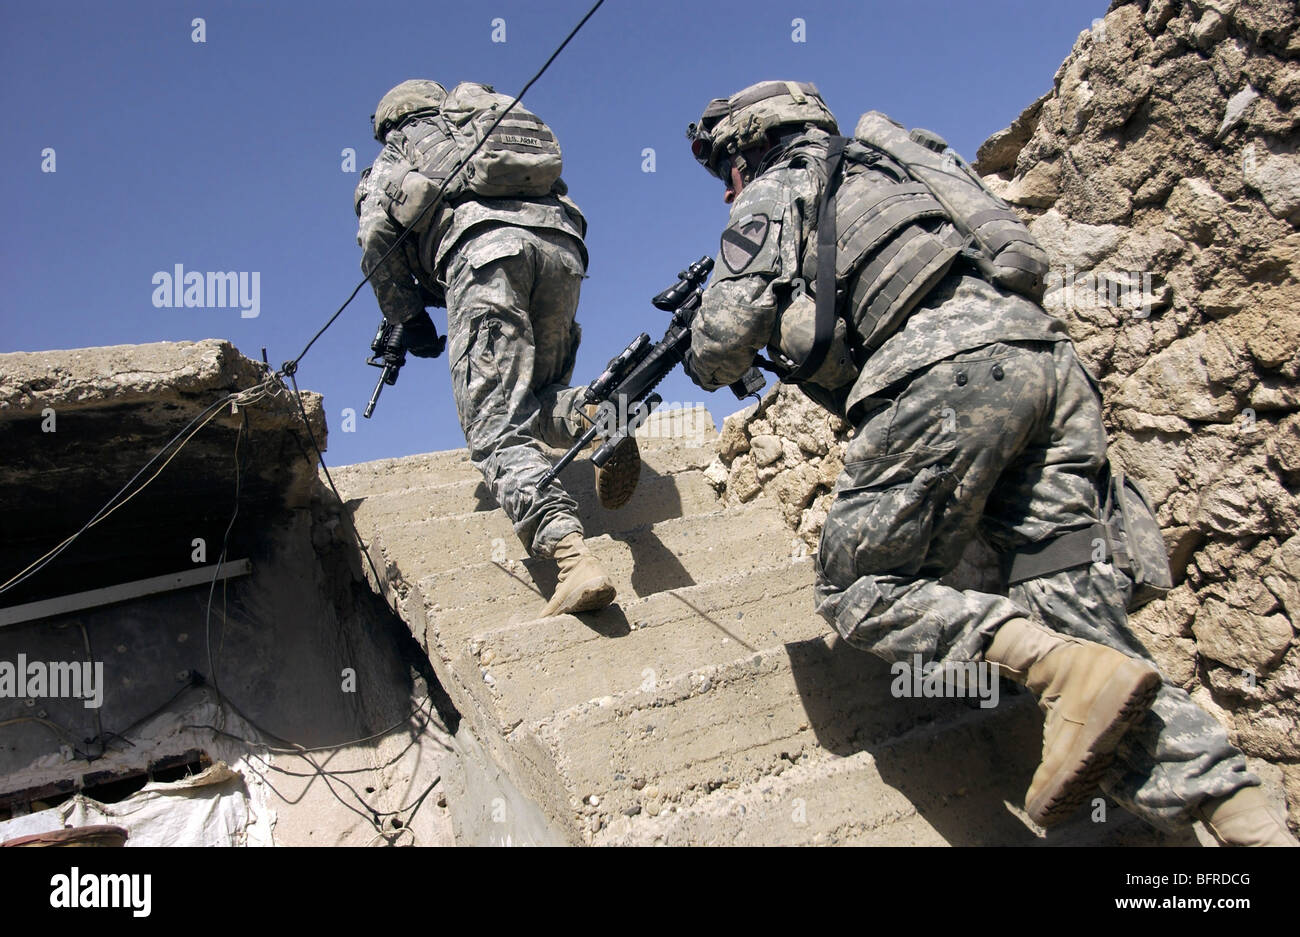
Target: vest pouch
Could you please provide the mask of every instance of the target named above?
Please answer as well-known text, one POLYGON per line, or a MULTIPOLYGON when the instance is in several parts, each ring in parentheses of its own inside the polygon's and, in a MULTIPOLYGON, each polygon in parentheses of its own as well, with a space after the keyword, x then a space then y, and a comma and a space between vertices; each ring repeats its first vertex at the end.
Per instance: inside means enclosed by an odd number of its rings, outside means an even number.
MULTIPOLYGON (((791 366, 807 357, 813 346, 816 322, 816 308, 814 300, 806 293, 799 293, 780 314, 775 332, 777 342, 768 348, 783 365, 791 366)), ((853 359, 847 339, 847 327, 843 317, 836 317, 833 336, 822 363, 805 381, 833 390, 850 385, 857 378, 859 369, 853 359)))
POLYGON ((437 196, 439 185, 408 164, 404 164, 403 169, 386 184, 383 194, 389 216, 399 225, 422 232, 428 228, 437 212, 427 209, 437 196))
POLYGON ((1134 586, 1129 606, 1130 612, 1166 594, 1174 587, 1167 552, 1149 495, 1141 484, 1121 471, 1111 469, 1102 517, 1111 542, 1113 563, 1132 579, 1134 586))

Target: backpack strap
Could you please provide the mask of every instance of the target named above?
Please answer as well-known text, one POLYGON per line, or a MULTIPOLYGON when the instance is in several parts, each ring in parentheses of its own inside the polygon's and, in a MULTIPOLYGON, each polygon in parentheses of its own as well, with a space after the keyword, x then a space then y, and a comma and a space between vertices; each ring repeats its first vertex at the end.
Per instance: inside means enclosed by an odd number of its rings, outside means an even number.
POLYGON ((806 358, 783 380, 787 383, 798 383, 811 377, 823 364, 833 338, 836 315, 836 250, 837 246, 836 213, 836 197, 844 148, 847 140, 844 136, 830 136, 826 160, 827 177, 818 207, 818 257, 815 284, 815 324, 813 344, 806 358))

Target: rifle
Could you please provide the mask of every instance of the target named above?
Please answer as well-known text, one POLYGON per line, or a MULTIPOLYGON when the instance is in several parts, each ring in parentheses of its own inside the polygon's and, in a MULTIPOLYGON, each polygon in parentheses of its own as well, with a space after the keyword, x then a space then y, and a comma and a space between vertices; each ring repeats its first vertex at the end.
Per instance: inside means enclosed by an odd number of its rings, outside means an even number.
MULTIPOLYGON (((714 266, 714 261, 706 255, 678 274, 678 281, 650 300, 657 309, 672 313, 672 320, 662 339, 653 345, 648 334, 643 332, 626 347, 584 391, 583 404, 599 406, 599 416, 538 484, 539 491, 550 485, 560 473, 603 429, 606 439, 591 458, 594 465, 603 468, 626 437, 634 432, 663 400, 652 391, 674 367, 683 361, 690 344, 690 327, 701 300, 704 286, 714 266)), ((739 400, 757 394, 766 381, 756 368, 752 368, 730 387, 739 400)))
POLYGON ((387 344, 392 331, 397 326, 386 319, 381 320, 380 326, 371 344, 372 356, 366 360, 368 365, 382 368, 382 372, 363 414, 364 418, 370 418, 377 404, 384 385, 395 385, 401 369, 406 363, 405 351, 395 355, 386 351, 387 344))

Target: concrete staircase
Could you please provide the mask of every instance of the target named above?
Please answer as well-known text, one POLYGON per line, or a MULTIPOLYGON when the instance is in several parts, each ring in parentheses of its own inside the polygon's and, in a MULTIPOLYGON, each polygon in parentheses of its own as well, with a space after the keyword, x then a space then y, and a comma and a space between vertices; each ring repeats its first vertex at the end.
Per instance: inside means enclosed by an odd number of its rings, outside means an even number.
POLYGON ((560 841, 578 844, 1008 844, 1160 841, 1111 803, 1098 823, 1086 813, 1045 840, 1019 810, 1040 747, 1039 716, 1031 698, 1005 691, 999 706, 987 711, 960 700, 894 698, 887 664, 838 642, 812 608, 813 560, 802 556, 772 501, 724 508, 702 473, 714 456, 715 428, 703 411, 672 411, 647 423, 639 434, 644 465, 640 486, 630 505, 614 513, 598 506, 590 462, 571 465, 561 479, 582 505, 588 540, 620 589, 615 606, 595 614, 537 619, 557 576, 553 561, 530 560, 462 450, 336 468, 333 476, 382 575, 375 587, 394 600, 485 755, 514 793, 481 806, 486 819, 463 837, 483 842, 560 841), (487 835, 520 808, 533 815, 532 834, 487 835))

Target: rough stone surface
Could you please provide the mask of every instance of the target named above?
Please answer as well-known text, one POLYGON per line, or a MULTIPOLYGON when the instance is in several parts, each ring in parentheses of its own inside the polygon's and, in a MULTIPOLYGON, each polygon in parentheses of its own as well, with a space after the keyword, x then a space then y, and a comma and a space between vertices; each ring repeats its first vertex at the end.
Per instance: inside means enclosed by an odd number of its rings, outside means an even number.
POLYGON ((1201 654, 1211 660, 1258 674, 1271 669, 1279 663, 1289 646, 1292 638, 1292 630, 1288 619, 1280 614, 1263 617, 1238 609, 1234 609, 1217 599, 1209 599, 1201 606, 1193 626, 1197 646, 1201 654))
POLYGON ((190 395, 250 386, 261 380, 261 367, 238 352, 229 342, 212 339, 203 341, 110 346, 75 349, 0 354, 0 412, 10 419, 17 410, 38 410, 47 406, 66 409, 184 399, 190 395))
MULTIPOLYGON (((1281 765, 1292 824, 1300 822, 1295 692, 1300 614, 1300 291, 1300 165, 1295 139, 1300 122, 1299 16, 1294 4, 1282 1, 1115 0, 1101 22, 1081 33, 1048 92, 980 148, 976 165, 992 189, 1016 207, 1051 257, 1052 275, 1044 305, 1065 320, 1081 356, 1103 384, 1113 457, 1147 485, 1154 497, 1180 588, 1134 615, 1134 625, 1172 680, 1205 698, 1247 753, 1281 765)), ((725 503, 775 494, 787 520, 809 550, 815 550, 847 433, 836 424, 824 448, 803 446, 801 435, 832 423, 796 391, 778 386, 756 407, 728 419, 718 463, 709 469, 725 503), (759 434, 794 440, 804 460, 781 459, 769 478, 730 453, 745 452, 759 434), (819 472, 808 499, 806 465, 819 472)), ((973 550, 968 566, 978 576, 981 565, 973 550)))
POLYGON ((1257 149, 1253 143, 1243 154, 1244 175, 1246 184, 1260 194, 1269 210, 1275 217, 1287 219, 1293 223, 1300 222, 1300 159, 1293 153, 1273 153, 1270 148, 1262 147, 1257 149))

